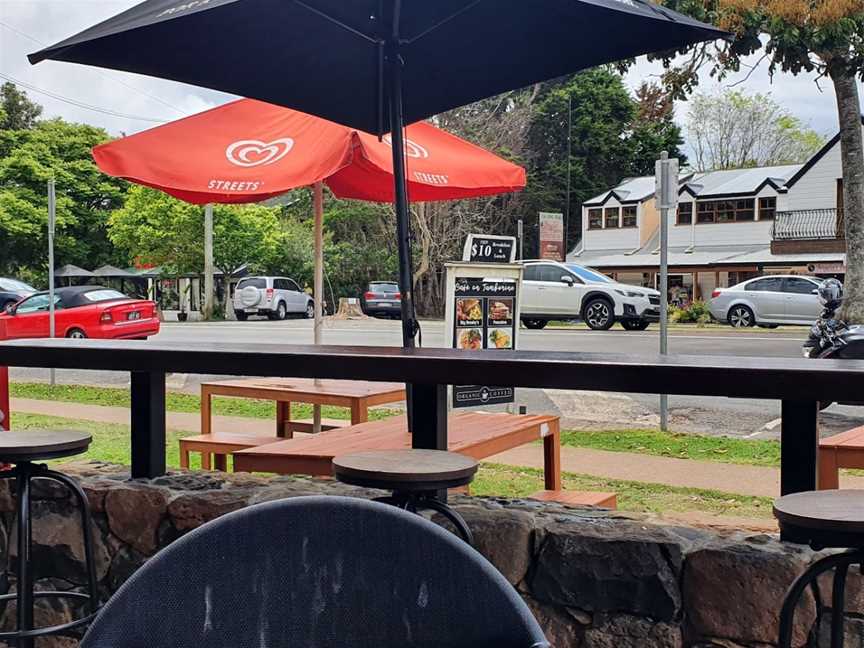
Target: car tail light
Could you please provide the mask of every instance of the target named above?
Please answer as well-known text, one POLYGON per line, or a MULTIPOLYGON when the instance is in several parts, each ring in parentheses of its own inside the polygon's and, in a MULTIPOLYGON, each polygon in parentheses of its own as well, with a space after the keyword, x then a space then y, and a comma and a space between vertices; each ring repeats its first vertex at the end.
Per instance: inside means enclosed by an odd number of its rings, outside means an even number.
POLYGON ((395 294, 394 292, 393 298, 396 300, 401 300, 401 293, 397 292, 395 294))
POLYGON ((364 293, 364 297, 367 301, 368 300, 374 299, 375 295, 376 294, 370 291, 368 291, 364 293))
POLYGON ((268 301, 272 300, 274 292, 274 288, 269 288, 267 289, 266 290, 266 300, 268 301))
POLYGON ((715 289, 712 293, 712 299, 719 297, 722 291, 719 289, 715 289))
POLYGON ((110 311, 107 311, 103 312, 100 318, 100 322, 103 323, 112 323, 113 321, 113 317, 111 312, 110 311))

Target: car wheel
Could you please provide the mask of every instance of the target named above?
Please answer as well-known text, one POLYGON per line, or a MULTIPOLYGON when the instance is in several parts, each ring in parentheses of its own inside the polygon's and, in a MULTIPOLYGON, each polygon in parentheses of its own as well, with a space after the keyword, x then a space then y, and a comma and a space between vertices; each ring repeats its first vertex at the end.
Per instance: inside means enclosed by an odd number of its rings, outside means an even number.
POLYGON ((72 339, 86 339, 87 337, 86 333, 82 330, 77 328, 73 328, 67 332, 66 337, 72 339))
POLYGON ((235 310, 235 316, 238 321, 247 321, 248 317, 247 313, 243 311, 239 311, 235 310))
POLYGON ((630 331, 643 331, 647 329, 649 325, 649 322, 644 320, 622 320, 621 324, 624 329, 630 331))
POLYGON ((524 319, 523 324, 529 329, 535 330, 539 330, 545 328, 548 322, 546 320, 532 319, 524 319))
POLYGON ((746 328, 754 326, 755 322, 755 317, 753 311, 748 307, 744 305, 736 305, 731 308, 728 315, 729 324, 733 327, 738 328, 746 328))
POLYGON ((614 313, 612 304, 606 299, 597 297, 591 300, 585 307, 583 319, 592 330, 608 330, 614 323, 614 313))
POLYGON ((314 319, 315 315, 315 307, 314 302, 310 301, 306 306, 305 317, 307 319, 314 319))
POLYGON ((275 315, 275 319, 279 321, 284 321, 287 317, 287 308, 284 302, 279 302, 277 306, 276 314, 275 315))

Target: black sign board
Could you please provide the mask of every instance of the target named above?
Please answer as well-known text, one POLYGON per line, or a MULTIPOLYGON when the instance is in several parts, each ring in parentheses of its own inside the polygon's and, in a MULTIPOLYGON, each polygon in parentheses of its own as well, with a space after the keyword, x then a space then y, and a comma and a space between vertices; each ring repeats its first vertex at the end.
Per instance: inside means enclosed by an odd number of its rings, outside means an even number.
POLYGON ((495 238, 472 235, 470 242, 470 252, 468 261, 472 262, 493 263, 511 263, 515 256, 515 239, 509 237, 503 238, 495 238))
MULTIPOLYGON (((454 348, 470 350, 493 349, 513 349, 517 326, 516 311, 517 285, 515 281, 457 277, 455 281, 455 309, 453 341, 454 348)), ((455 408, 514 402, 516 392, 510 387, 459 385, 453 387, 453 404, 455 408)))

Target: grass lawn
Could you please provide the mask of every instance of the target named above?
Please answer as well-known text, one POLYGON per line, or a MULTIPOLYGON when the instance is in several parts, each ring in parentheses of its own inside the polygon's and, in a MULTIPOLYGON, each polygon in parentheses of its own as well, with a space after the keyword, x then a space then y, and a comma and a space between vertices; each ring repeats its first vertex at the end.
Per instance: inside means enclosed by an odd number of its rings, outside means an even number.
MULTIPOLYGON (((638 512, 670 512, 694 510, 711 513, 747 517, 771 517, 771 500, 767 498, 748 497, 705 490, 669 487, 665 485, 606 479, 564 472, 562 476, 565 489, 603 491, 614 491, 618 493, 619 507, 623 510, 638 512)), ((42 415, 15 414, 16 429, 48 428, 90 431, 95 440, 87 453, 73 459, 90 459, 128 465, 130 454, 130 438, 128 426, 107 424, 42 415)), ((472 488, 472 494, 507 497, 524 497, 543 488, 542 470, 483 463, 472 488)), ((170 467, 179 467, 178 439, 187 434, 168 431, 167 462, 170 467)), ((193 455, 192 469, 200 467, 197 458, 193 455)))
MULTIPOLYGON (((45 383, 24 383, 12 382, 10 386, 10 392, 13 397, 60 402, 69 402, 103 406, 130 407, 130 391, 126 388, 118 388, 71 385, 61 385, 51 386, 45 383)), ((275 405, 274 401, 225 397, 215 396, 213 400, 213 414, 218 415, 271 419, 275 418, 275 405)), ((198 413, 200 409, 200 396, 168 390, 166 397, 166 407, 169 412, 198 413)), ((350 411, 345 408, 323 406, 322 413, 323 418, 340 419, 350 419, 350 411)), ((298 403, 292 405, 292 419, 312 418, 312 405, 298 403)), ((392 410, 373 408, 369 410, 369 420, 377 420, 391 416, 396 412, 392 410)))
POLYGON ((778 441, 762 440, 746 440, 734 438, 672 433, 646 429, 630 429, 626 430, 594 431, 562 431, 562 444, 571 446, 618 452, 627 452, 677 458, 774 467, 780 465, 780 445, 778 441))

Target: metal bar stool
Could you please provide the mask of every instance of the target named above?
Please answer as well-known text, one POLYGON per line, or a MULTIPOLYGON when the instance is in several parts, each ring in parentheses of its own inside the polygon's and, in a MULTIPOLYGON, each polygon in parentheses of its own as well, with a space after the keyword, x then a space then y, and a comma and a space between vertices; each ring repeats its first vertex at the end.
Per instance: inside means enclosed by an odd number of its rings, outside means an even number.
POLYGON ((85 433, 70 431, 34 431, 23 432, 0 432, 0 463, 14 464, 13 468, 0 472, 0 478, 15 480, 16 488, 17 560, 16 573, 17 577, 16 592, 0 596, 0 602, 16 600, 17 627, 14 631, 0 632, 0 641, 12 642, 19 648, 32 648, 36 637, 66 634, 92 620, 98 609, 98 595, 93 546, 92 524, 88 500, 78 483, 61 473, 49 469, 46 465, 32 462, 72 456, 85 453, 91 442, 91 436, 85 433), (54 481, 64 485, 78 502, 80 509, 87 577, 87 593, 55 591, 33 591, 34 577, 31 562, 31 513, 32 481, 39 479, 54 481), (42 628, 34 628, 34 601, 38 598, 71 598, 85 600, 87 614, 70 622, 42 628))
POLYGON ((473 546, 473 535, 462 517, 437 496, 437 491, 464 486, 472 482, 479 465, 475 460, 460 454, 435 450, 384 450, 363 452, 336 457, 333 461, 333 472, 336 479, 347 484, 392 491, 392 495, 374 499, 380 502, 390 504, 414 513, 429 510, 439 513, 452 523, 458 533, 466 543, 473 546))
POLYGON ((808 587, 812 588, 817 606, 817 629, 822 619, 822 605, 817 579, 824 573, 834 570, 832 590, 831 648, 843 648, 845 637, 845 586, 849 568, 854 565, 864 566, 864 490, 830 490, 799 493, 782 497, 774 503, 774 514, 778 521, 784 540, 807 545, 817 551, 830 548, 841 548, 849 551, 831 555, 815 562, 797 578, 787 593, 780 614, 778 648, 791 648, 795 608, 800 598, 808 587))

